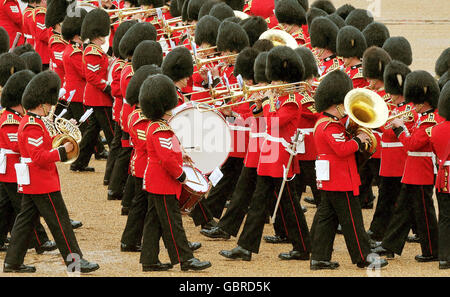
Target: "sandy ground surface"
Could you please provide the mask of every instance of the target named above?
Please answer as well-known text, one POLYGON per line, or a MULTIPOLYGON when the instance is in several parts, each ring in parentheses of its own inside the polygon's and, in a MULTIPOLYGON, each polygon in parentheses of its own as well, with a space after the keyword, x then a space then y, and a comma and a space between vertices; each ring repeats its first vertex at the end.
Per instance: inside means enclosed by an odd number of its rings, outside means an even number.
MULTIPOLYGON (((105 161, 93 161, 92 165, 96 168, 96 173, 71 173, 66 165, 59 165, 63 195, 72 218, 83 222, 84 226, 75 232, 86 259, 100 263, 101 268, 89 276, 190 276, 195 277, 226 276, 286 276, 290 277, 305 276, 367 276, 367 271, 352 265, 342 236, 336 236, 333 259, 340 262, 341 267, 334 271, 309 271, 309 261, 280 261, 277 256, 281 252, 286 252, 291 249, 290 245, 275 245, 262 243, 260 253, 253 256, 252 262, 235 261, 227 260, 217 253, 222 249, 230 249, 236 246, 236 240, 220 241, 211 240, 202 236, 189 217, 184 217, 184 224, 189 240, 202 242, 203 247, 195 253, 198 258, 211 261, 213 266, 206 271, 182 273, 178 265, 168 272, 142 273, 138 253, 122 253, 119 249, 120 238, 127 218, 120 215, 120 201, 106 201, 107 189, 102 185, 105 161)), ((450 45, 450 23, 445 24, 389 25, 391 36, 405 36, 411 43, 413 50, 412 70, 423 69, 434 74, 434 63, 442 51, 450 45)), ((375 15, 377 19, 399 19, 404 20, 449 19, 450 1, 430 0, 426 1, 408 0, 344 1, 334 1, 336 7, 348 2, 357 7, 366 8, 374 4, 380 15, 375 15)), ((414 256, 420 253, 420 245, 407 243, 403 255, 391 261, 387 267, 380 272, 380 276, 450 276, 449 271, 439 271, 437 262, 420 264, 414 260, 414 256)), ((31 249, 25 259, 25 263, 35 265, 37 269, 35 276, 66 276, 65 269, 58 251, 37 256, 31 249)), ((363 210, 364 220, 367 228, 371 221, 374 210, 363 210)), ((306 217, 310 227, 316 208, 307 205, 308 209, 306 217)), ((264 236, 273 234, 273 226, 265 225, 264 236)), ((167 254, 162 245, 160 260, 164 262, 168 260, 167 254)), ((5 253, 0 253, 0 260, 2 264, 5 253)), ((8 276, 0 272, 0 276, 8 276)))

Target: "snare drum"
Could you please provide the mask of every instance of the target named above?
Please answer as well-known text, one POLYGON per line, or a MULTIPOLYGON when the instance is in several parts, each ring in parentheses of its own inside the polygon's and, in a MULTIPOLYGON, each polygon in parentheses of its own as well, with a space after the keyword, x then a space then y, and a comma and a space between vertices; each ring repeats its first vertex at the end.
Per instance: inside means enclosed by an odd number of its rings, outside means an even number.
POLYGON ((189 166, 183 166, 183 169, 186 175, 187 182, 183 185, 181 194, 179 200, 180 209, 182 213, 190 213, 199 201, 207 194, 211 187, 209 182, 207 178, 197 169, 193 168, 189 166))

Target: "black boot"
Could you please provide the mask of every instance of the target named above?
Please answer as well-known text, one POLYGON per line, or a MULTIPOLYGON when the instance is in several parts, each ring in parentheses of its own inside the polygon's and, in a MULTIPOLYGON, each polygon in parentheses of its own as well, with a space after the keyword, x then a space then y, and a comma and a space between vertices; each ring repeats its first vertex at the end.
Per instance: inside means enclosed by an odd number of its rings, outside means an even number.
POLYGON ((245 261, 250 261, 251 259, 252 253, 249 251, 239 246, 236 247, 231 250, 223 250, 219 252, 219 254, 227 258, 232 259, 241 259, 245 261))
POLYGON ((191 241, 188 242, 189 247, 192 251, 199 250, 197 249, 201 248, 202 244, 199 242, 189 242, 191 241))
POLYGON ((144 264, 143 266, 143 270, 144 272, 153 271, 166 271, 173 268, 173 265, 169 263, 161 263, 159 260, 158 263, 154 264, 144 264))
POLYGON ((231 237, 228 233, 224 231, 219 227, 216 227, 209 230, 208 229, 204 229, 200 230, 200 233, 205 236, 211 238, 217 238, 228 239, 231 237))
POLYGON ((293 250, 286 253, 281 253, 279 254, 279 258, 283 260, 309 260, 310 258, 310 256, 308 252, 302 252, 293 250))
POLYGON ((327 261, 323 261, 311 260, 310 263, 310 269, 313 270, 317 270, 328 269, 333 270, 338 268, 339 267, 339 263, 337 262, 327 261))
POLYGON ((77 221, 70 219, 70 222, 73 229, 75 229, 79 228, 83 225, 81 221, 77 221))
POLYGON ((41 254, 45 252, 46 251, 52 251, 57 249, 56 243, 54 241, 48 240, 43 244, 38 247, 35 248, 37 254, 41 254))
POLYGON ((203 270, 208 268, 211 267, 211 263, 208 261, 200 261, 200 260, 196 258, 192 258, 187 261, 181 263, 181 269, 182 271, 195 270, 193 271, 203 270))
POLYGON ((3 273, 12 273, 10 272, 18 273, 32 273, 36 272, 36 268, 33 266, 28 266, 23 264, 19 265, 13 265, 6 263, 4 263, 3 273))

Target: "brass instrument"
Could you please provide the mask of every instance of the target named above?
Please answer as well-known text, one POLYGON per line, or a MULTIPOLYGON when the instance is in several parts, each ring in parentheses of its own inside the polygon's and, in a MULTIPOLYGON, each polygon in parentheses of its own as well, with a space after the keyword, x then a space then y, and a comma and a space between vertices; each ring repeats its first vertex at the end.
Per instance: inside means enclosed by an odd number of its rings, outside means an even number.
POLYGON ((223 60, 223 59, 234 58, 238 56, 238 54, 230 54, 232 55, 218 56, 216 57, 203 59, 198 57, 194 56, 195 63, 198 69, 202 66, 211 62, 223 60))
POLYGON ((275 46, 287 46, 293 49, 297 48, 298 44, 294 37, 288 33, 283 30, 275 29, 269 29, 261 34, 259 38, 260 39, 266 39, 271 41, 274 45, 275 46))

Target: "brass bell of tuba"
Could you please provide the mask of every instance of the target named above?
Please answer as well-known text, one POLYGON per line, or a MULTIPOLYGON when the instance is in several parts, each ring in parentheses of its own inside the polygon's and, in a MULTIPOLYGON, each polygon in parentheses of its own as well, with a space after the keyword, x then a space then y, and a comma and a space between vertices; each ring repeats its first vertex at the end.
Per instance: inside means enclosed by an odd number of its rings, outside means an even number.
POLYGON ((298 44, 294 37, 288 33, 283 30, 275 29, 269 29, 261 34, 259 38, 260 39, 266 39, 272 41, 273 45, 276 46, 287 46, 293 49, 297 48, 298 44))

